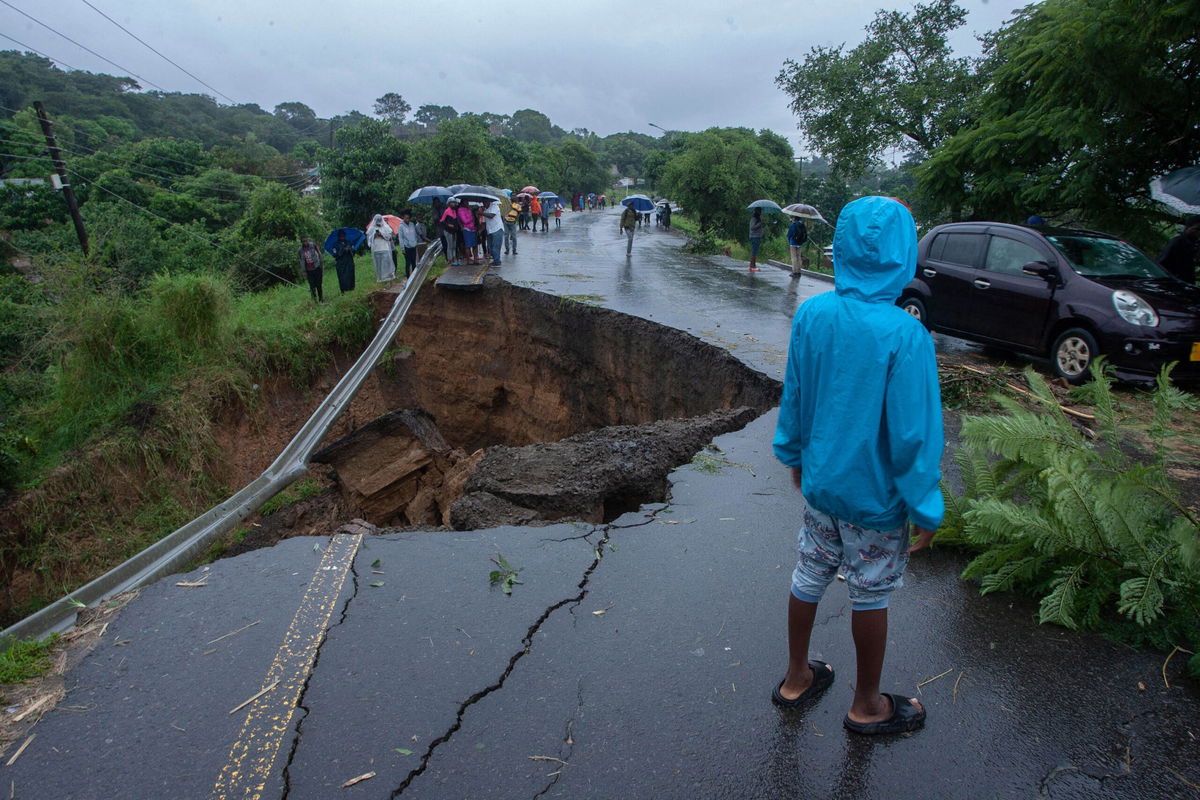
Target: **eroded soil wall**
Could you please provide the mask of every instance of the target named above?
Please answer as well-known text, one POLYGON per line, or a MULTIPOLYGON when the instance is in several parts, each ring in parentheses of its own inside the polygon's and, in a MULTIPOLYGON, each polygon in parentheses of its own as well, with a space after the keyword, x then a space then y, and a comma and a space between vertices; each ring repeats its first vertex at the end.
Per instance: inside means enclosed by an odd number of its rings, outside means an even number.
POLYGON ((394 361, 399 404, 417 406, 431 413, 449 444, 469 452, 496 444, 515 446, 557 440, 598 427, 641 424, 663 419, 698 416, 714 410, 749 406, 760 413, 778 403, 779 383, 747 367, 731 355, 688 334, 657 323, 492 280, 479 292, 426 291, 419 297, 396 341, 413 352, 394 361))

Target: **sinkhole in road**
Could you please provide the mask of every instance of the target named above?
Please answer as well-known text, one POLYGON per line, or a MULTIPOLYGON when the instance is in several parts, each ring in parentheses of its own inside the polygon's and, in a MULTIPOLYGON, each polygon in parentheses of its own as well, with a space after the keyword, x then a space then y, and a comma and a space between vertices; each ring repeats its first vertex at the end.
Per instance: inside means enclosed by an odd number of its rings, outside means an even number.
MULTIPOLYGON (((480 292, 455 292, 432 287, 422 290, 394 344, 377 369, 391 411, 324 448, 312 459, 335 472, 344 517, 358 516, 380 526, 449 526, 459 530, 570 519, 604 523, 642 504, 667 500, 669 471, 688 460, 716 436, 739 428, 778 403, 780 384, 720 349, 681 331, 644 319, 491 279, 480 292)), ((394 295, 375 295, 382 315, 394 295)))

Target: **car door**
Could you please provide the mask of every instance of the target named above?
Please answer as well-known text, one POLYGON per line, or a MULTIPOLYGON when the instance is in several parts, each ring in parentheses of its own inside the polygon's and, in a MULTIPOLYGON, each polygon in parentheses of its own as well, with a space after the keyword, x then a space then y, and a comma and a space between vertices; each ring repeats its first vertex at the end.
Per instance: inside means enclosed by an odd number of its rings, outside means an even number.
POLYGON ((1010 234, 993 232, 989 237, 982 266, 972 280, 974 291, 971 303, 971 330, 977 338, 1033 351, 1041 350, 1056 281, 1025 274, 1021 267, 1035 260, 1053 264, 1057 261, 1050 253, 1044 252, 1032 242, 1021 240, 1010 234))
POLYGON ((970 321, 969 305, 976 290, 973 285, 986 244, 985 232, 954 231, 935 234, 925 257, 918 266, 918 276, 928 286, 929 296, 926 309, 930 326, 938 330, 961 331, 970 321))

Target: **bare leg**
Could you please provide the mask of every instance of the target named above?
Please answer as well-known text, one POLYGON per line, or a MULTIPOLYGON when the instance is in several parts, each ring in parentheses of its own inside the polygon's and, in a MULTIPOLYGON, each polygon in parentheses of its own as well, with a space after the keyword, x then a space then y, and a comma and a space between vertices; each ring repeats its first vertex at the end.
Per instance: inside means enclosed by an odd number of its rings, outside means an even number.
POLYGON ((809 644, 818 605, 800 600, 789 592, 788 623, 789 668, 779 692, 786 700, 795 700, 812 684, 813 677, 812 671, 808 664, 808 654, 809 644))
MULTIPOLYGON (((887 720, 892 714, 891 702, 880 694, 880 681, 886 648, 887 628, 887 608, 874 610, 852 612, 852 633, 856 649, 857 663, 857 675, 854 698, 848 715, 851 720, 857 722, 869 722, 887 720)), ((915 706, 922 708, 918 701, 915 706)))

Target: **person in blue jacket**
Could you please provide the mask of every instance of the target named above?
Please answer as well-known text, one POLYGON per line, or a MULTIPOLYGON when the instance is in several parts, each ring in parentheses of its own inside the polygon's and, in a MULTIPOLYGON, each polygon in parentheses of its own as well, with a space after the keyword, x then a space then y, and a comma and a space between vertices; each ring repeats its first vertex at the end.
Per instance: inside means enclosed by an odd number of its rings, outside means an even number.
POLYGON ((806 501, 788 607, 789 668, 785 677, 772 693, 773 701, 785 707, 801 706, 834 683, 831 666, 807 657, 817 606, 826 587, 840 571, 846 580, 852 607, 852 633, 857 655, 856 692, 843 726, 854 733, 873 734, 914 730, 924 724, 925 711, 917 700, 879 692, 887 635, 887 609, 890 593, 900 586, 910 552, 927 547, 945 511, 939 484, 943 434, 937 367, 931 337, 919 322, 894 304, 915 271, 918 238, 910 211, 895 198, 865 197, 848 204, 839 215, 833 246, 835 289, 802 303, 793 320, 783 394, 773 444, 776 455, 791 471, 793 482, 806 501), (916 530, 910 544, 910 523, 916 530))

